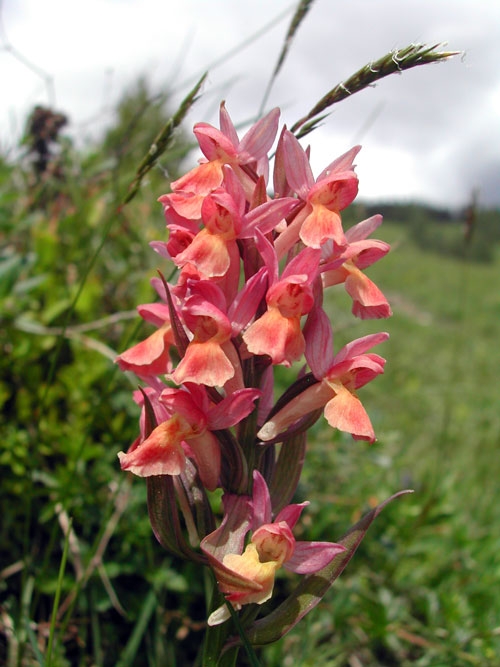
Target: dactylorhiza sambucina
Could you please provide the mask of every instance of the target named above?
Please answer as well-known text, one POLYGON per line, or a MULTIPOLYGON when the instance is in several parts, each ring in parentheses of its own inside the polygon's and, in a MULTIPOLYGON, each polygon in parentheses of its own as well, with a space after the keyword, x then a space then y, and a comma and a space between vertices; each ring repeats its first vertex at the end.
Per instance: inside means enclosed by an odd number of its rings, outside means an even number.
MULTIPOLYGON (((292 531, 306 503, 290 504, 297 488, 305 452, 307 430, 323 414, 330 426, 372 443, 376 439, 373 427, 357 391, 384 371, 385 360, 370 350, 387 339, 387 333, 372 334, 351 342, 334 354, 332 325, 323 305, 323 293, 342 283, 353 301, 352 314, 359 318, 384 318, 392 314, 386 298, 362 270, 388 253, 388 244, 368 238, 383 220, 376 215, 344 231, 341 213, 357 196, 358 182, 353 163, 360 147, 354 147, 328 165, 315 180, 308 153, 289 130, 282 128, 272 160, 269 155, 277 137, 280 112, 274 108, 240 139, 223 103, 220 108, 220 130, 201 122, 193 130, 204 156, 196 167, 171 184, 171 192, 161 197, 169 236, 152 244, 156 252, 177 267, 176 282, 169 282, 161 275, 152 281, 160 301, 139 306, 139 314, 156 328, 149 337, 117 357, 118 365, 142 380, 135 397, 142 410, 140 435, 127 452, 119 454, 122 469, 149 480, 150 517, 159 540, 177 555, 203 563, 213 570, 220 592, 236 611, 251 605, 257 608, 272 597, 276 571, 281 567, 306 576, 323 569, 348 550, 342 543, 295 541, 292 531), (297 366, 301 366, 283 395, 275 402, 274 368, 297 366), (209 496, 215 489, 223 489, 223 516, 214 515, 209 496)), ((230 616, 229 607, 218 605, 209 616, 209 625, 220 624, 230 616)))

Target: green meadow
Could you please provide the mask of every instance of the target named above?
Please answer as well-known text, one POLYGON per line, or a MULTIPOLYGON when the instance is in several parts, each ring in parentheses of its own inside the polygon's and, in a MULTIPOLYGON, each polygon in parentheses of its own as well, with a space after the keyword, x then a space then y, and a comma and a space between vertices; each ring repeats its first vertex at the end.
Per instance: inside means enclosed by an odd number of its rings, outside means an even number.
MULTIPOLYGON (((421 245, 407 225, 389 217, 376 234, 393 245, 390 254, 367 272, 388 296, 394 310, 390 320, 339 324, 338 344, 370 332, 387 330, 392 338, 379 349, 387 359, 385 375, 359 392, 374 422, 378 440, 372 447, 343 436, 332 437, 319 421, 310 443, 303 487, 305 497, 314 499, 310 530, 315 539, 332 539, 332 524, 341 534, 362 509, 378 503, 397 489, 412 488, 414 493, 394 501, 375 522, 351 564, 327 596, 321 609, 310 616, 310 635, 317 638, 314 650, 304 639, 303 628, 284 640, 294 647, 296 664, 313 665, 319 655, 327 665, 496 665, 500 649, 500 610, 497 594, 500 577, 500 512, 498 501, 500 418, 497 374, 500 367, 500 352, 497 342, 500 332, 500 277, 498 255, 489 262, 465 259, 477 251, 472 240, 470 247, 463 246, 463 227, 458 220, 444 224, 428 218, 421 232, 449 237, 449 246, 462 249, 457 257, 421 245)), ((331 313, 336 313, 342 294, 331 296, 331 313)), ((487 214, 478 214, 478 224, 487 220, 487 214)))
MULTIPOLYGON (((158 268, 169 270, 147 244, 166 235, 158 196, 164 193, 191 143, 182 133, 160 169, 150 173, 133 202, 120 208, 139 163, 164 121, 163 100, 150 100, 143 86, 121 105, 114 128, 93 148, 79 151, 68 141, 62 143, 58 171, 35 180, 27 157, 0 159, 0 402, 2 406, 0 452, 0 664, 16 667, 36 665, 196 665, 196 648, 204 631, 203 581, 197 568, 174 559, 156 543, 148 523, 144 480, 128 478, 119 468, 116 455, 136 438, 138 412, 131 396, 135 381, 118 371, 112 358, 146 333, 134 311, 136 305, 156 298, 148 282, 158 268), (130 115, 140 98, 145 110, 141 117, 130 115)), ((376 235, 392 244, 390 255, 366 271, 392 302, 393 316, 388 320, 354 320, 342 286, 329 290, 326 303, 336 330, 335 347, 365 334, 386 329, 391 338, 377 351, 387 359, 385 374, 359 392, 379 438, 373 446, 330 431, 322 418, 312 429, 297 501, 311 500, 299 538, 336 541, 367 510, 403 488, 415 491, 396 500, 377 518, 350 564, 321 603, 292 633, 258 653, 264 665, 395 666, 495 666, 500 654, 500 504, 498 495, 500 428, 500 252, 500 212, 476 210, 472 236, 464 241, 464 212, 440 212, 417 204, 381 206, 386 219, 376 235)), ((373 212, 357 203, 344 216, 352 224, 373 212)), ((277 597, 284 597, 296 578, 285 574, 277 583, 277 597)))

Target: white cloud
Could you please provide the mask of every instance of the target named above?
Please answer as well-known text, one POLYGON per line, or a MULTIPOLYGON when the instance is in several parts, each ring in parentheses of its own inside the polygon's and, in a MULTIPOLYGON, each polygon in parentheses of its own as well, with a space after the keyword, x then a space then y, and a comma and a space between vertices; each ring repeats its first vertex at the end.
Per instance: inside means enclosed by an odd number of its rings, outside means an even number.
MULTIPOLYGON (((352 0, 348 3, 316 0, 298 33, 270 99, 270 104, 282 106, 284 119, 290 124, 306 112, 327 90, 361 66, 388 51, 415 41, 429 43, 448 41, 450 49, 465 50, 466 56, 437 66, 427 66, 389 78, 334 108, 324 127, 309 137, 318 162, 326 163, 361 137, 364 147, 360 159, 361 193, 371 197, 424 197, 432 201, 460 205, 468 199, 471 182, 488 190, 488 202, 500 204, 500 189, 495 197, 490 165, 498 164, 499 148, 500 76, 497 63, 500 59, 500 4, 495 0, 352 0)), ((250 3, 236 3, 232 0, 88 0, 84 3, 55 0, 3 0, 2 23, 9 42, 25 58, 52 78, 56 107, 68 114, 76 131, 91 117, 107 118, 103 111, 118 99, 124 86, 146 72, 158 88, 177 88, 176 99, 180 99, 194 83, 194 76, 263 28, 278 14, 294 8, 290 0, 254 0, 250 3)), ((231 114, 238 121, 251 118, 257 111, 271 70, 277 58, 291 15, 210 71, 204 96, 189 119, 216 122, 218 100, 225 97, 231 114)), ((3 93, 0 103, 0 128, 1 146, 16 140, 29 109, 36 103, 51 103, 44 80, 5 50, 0 51, 0 77, 3 93)))

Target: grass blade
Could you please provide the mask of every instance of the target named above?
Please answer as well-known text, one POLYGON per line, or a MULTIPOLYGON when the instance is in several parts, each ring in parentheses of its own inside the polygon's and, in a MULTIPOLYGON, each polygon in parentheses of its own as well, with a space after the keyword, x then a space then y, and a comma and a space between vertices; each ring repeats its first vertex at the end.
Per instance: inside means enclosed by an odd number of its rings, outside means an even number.
POLYGON ((54 643, 57 615, 62 589, 62 585, 70 543, 70 536, 72 523, 72 519, 70 517, 68 529, 66 532, 64 546, 59 570, 56 590, 55 594, 50 626, 49 633, 49 637, 47 649, 46 667, 50 667, 51 663, 52 651, 54 643))
POLYGON ((373 86, 376 82, 385 77, 421 65, 444 61, 460 52, 435 51, 443 45, 437 44, 430 47, 420 44, 412 44, 404 48, 394 50, 375 61, 366 65, 346 80, 338 84, 332 89, 302 118, 294 124, 291 130, 299 138, 304 136, 316 127, 317 116, 335 104, 368 87, 373 86), (308 121, 313 121, 313 125, 309 127, 303 127, 308 121))
POLYGON ((313 4, 314 0, 300 0, 299 4, 293 16, 281 51, 277 62, 265 91, 261 104, 258 115, 261 116, 265 107, 273 84, 285 60, 296 32, 313 4))
POLYGON ((157 597, 154 589, 151 589, 145 599, 138 619, 136 624, 121 656, 117 663, 117 667, 128 667, 133 665, 141 642, 151 617, 157 606, 157 597))
POLYGON ((176 129, 181 123, 190 109, 197 100, 199 91, 207 76, 207 72, 205 72, 194 87, 183 100, 175 114, 170 118, 158 135, 138 167, 136 175, 129 187, 129 191, 124 201, 124 205, 131 201, 137 193, 144 177, 156 163, 159 158, 165 151, 169 144, 176 129))

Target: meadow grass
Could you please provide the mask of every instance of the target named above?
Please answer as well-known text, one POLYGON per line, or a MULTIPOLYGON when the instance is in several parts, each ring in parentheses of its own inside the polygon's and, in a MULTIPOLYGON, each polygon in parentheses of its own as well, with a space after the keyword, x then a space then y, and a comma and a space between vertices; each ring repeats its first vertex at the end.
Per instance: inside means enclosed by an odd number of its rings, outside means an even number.
MULTIPOLYGON (((403 225, 385 221, 377 236, 394 245, 388 256, 367 272, 390 298, 394 313, 388 321, 359 321, 344 327, 340 324, 335 348, 354 337, 386 329, 392 336, 379 350, 388 360, 385 375, 359 392, 373 420, 378 440, 373 446, 331 433, 319 422, 310 441, 302 483, 303 496, 313 500, 308 528, 313 539, 335 539, 335 530, 342 532, 363 508, 374 505, 400 488, 414 488, 415 494, 402 498, 386 509, 373 526, 352 563, 326 597, 320 610, 309 621, 309 629, 299 628, 278 646, 268 650, 277 664, 317 665, 318 655, 326 665, 494 665, 500 650, 500 605, 496 592, 500 580, 499 537, 500 511, 498 500, 500 417, 497 377, 500 366, 500 278, 498 262, 485 264, 464 261, 417 247, 403 225)), ((329 306, 334 320, 340 300, 344 310, 348 299, 341 292, 330 296, 329 306)))

